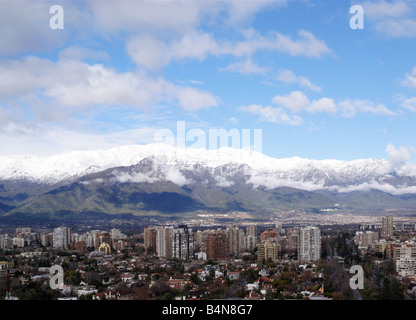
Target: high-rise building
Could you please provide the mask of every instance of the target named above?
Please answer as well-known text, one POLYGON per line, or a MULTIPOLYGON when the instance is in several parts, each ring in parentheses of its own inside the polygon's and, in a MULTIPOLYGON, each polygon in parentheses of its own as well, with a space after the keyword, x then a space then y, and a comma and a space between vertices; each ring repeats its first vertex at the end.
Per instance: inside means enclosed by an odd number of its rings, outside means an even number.
POLYGON ((260 240, 261 242, 264 241, 271 239, 275 239, 276 240, 279 236, 279 234, 277 230, 273 228, 272 229, 268 229, 264 231, 260 234, 260 240))
POLYGON ((144 228, 144 244, 145 252, 151 251, 156 252, 156 241, 157 231, 155 226, 148 226, 144 228))
POLYGON ((404 231, 405 229, 405 223, 401 221, 399 223, 398 221, 395 225, 395 229, 398 231, 404 231))
POLYGON ((379 234, 378 232, 368 231, 365 232, 361 231, 357 231, 355 237, 355 243, 361 248, 367 249, 368 247, 373 248, 376 242, 379 241, 379 234))
POLYGON ((258 261, 269 260, 269 259, 273 260, 277 259, 279 250, 277 242, 268 241, 264 241, 258 245, 257 257, 258 261))
POLYGON ((66 249, 68 248, 71 241, 71 231, 69 228, 65 227, 58 227, 60 228, 55 228, 53 234, 53 247, 56 248, 61 248, 66 249))
POLYGON ((100 246, 104 243, 109 245, 111 247, 112 242, 111 233, 104 231, 101 232, 96 234, 96 238, 95 243, 97 251, 98 250, 100 246))
POLYGON ((227 226, 226 232, 228 236, 229 246, 229 253, 232 255, 236 255, 244 251, 245 247, 244 243, 244 239, 245 235, 244 230, 236 226, 228 227, 227 226))
POLYGON ((416 270, 416 246, 411 243, 401 243, 393 246, 393 259, 396 265, 396 271, 400 277, 414 277, 416 270))
POLYGON ((298 247, 298 243, 299 239, 300 228, 288 228, 287 231, 284 241, 284 248, 287 253, 295 253, 298 247))
POLYGON ((321 236, 320 229, 317 227, 310 226, 299 229, 298 254, 298 260, 309 262, 315 261, 319 259, 321 255, 321 236))
POLYGON ((201 252, 206 253, 206 244, 207 238, 211 230, 199 230, 194 233, 194 248, 195 252, 201 252))
POLYGON ((192 229, 187 227, 186 225, 179 225, 173 229, 172 242, 172 258, 177 258, 183 260, 188 260, 193 258, 194 254, 194 242, 192 229))
POLYGON ((380 254, 386 259, 392 259, 393 255, 392 243, 384 239, 380 239, 382 240, 375 242, 374 247, 375 254, 376 253, 380 254))
POLYGON ((228 236, 222 231, 213 231, 209 233, 208 234, 206 242, 206 250, 207 258, 210 259, 218 259, 227 258, 229 255, 229 247, 228 236))
POLYGON ((79 254, 83 254, 87 252, 86 241, 84 240, 80 240, 76 242, 75 243, 75 249, 79 254))
POLYGON ((280 235, 282 232, 283 228, 283 224, 280 222, 276 222, 275 225, 275 229, 278 235, 280 235))
POLYGON ((47 247, 52 245, 53 241, 53 233, 51 237, 51 234, 42 233, 40 237, 40 239, 42 246, 47 247))
POLYGON ((246 236, 253 236, 257 237, 258 235, 258 227, 255 225, 250 225, 252 226, 247 226, 246 229, 246 236))
POLYGON ((173 227, 159 227, 157 228, 156 229, 156 253, 158 257, 162 257, 168 259, 171 257, 172 234, 173 227))
POLYGON ((394 232, 393 217, 391 216, 384 216, 386 217, 382 217, 381 236, 386 237, 388 237, 393 236, 394 232))
POLYGON ((11 237, 7 234, 3 236, 0 236, 0 249, 13 249, 13 241, 11 237))
POLYGON ((258 237, 256 236, 251 235, 247 235, 245 238, 245 250, 249 252, 255 251, 253 250, 257 247, 258 241, 258 237))
POLYGON ((110 244, 114 249, 114 243, 118 240, 127 238, 128 237, 119 230, 120 229, 112 228, 110 232, 110 236, 112 243, 110 244))

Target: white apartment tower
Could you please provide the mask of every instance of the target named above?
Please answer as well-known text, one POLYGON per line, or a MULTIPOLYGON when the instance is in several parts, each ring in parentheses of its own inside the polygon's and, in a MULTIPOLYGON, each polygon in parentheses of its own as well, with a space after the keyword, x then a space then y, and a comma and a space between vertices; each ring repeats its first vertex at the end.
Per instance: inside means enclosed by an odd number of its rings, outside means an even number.
POLYGON ((173 228, 171 227, 157 227, 156 230, 156 253, 158 257, 162 257, 168 259, 171 257, 171 250, 172 238, 173 228))
POLYGON ((302 261, 309 262, 315 261, 319 259, 321 255, 321 233, 319 227, 308 226, 300 229, 299 233, 298 250, 298 260, 302 261))
POLYGON ((58 227, 60 228, 55 228, 53 234, 53 247, 56 248, 62 248, 66 249, 68 248, 71 241, 71 232, 69 228, 65 227, 58 227))

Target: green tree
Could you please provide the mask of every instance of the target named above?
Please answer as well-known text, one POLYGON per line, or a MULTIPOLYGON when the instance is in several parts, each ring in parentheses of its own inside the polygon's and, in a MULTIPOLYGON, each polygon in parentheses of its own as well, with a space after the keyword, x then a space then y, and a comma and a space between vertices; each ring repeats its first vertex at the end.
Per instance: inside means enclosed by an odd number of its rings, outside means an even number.
POLYGON ((82 280, 82 276, 81 276, 80 272, 73 270, 66 270, 64 274, 64 282, 71 285, 79 285, 82 280))

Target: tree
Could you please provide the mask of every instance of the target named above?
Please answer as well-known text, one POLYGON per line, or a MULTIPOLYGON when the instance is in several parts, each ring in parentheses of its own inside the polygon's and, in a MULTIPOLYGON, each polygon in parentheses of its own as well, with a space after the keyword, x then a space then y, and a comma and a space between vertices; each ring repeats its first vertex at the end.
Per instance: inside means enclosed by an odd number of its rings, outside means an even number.
POLYGON ((391 299, 394 300, 403 300, 404 298, 404 289, 401 283, 398 279, 394 278, 392 278, 390 285, 391 295, 391 299))
POLYGON ((73 285, 79 285, 82 279, 82 278, 81 274, 77 271, 73 270, 66 270, 64 274, 64 282, 73 285))
POLYGON ((390 280, 388 277, 384 277, 382 283, 382 287, 379 294, 378 298, 381 300, 391 300, 392 296, 391 295, 390 280))
POLYGON ((196 285, 198 285, 200 281, 199 280, 198 276, 196 272, 193 272, 190 277, 190 280, 196 285))
POLYGON ((160 300, 172 300, 174 297, 174 293, 173 291, 166 282, 162 281, 156 281, 152 286, 150 290, 152 295, 157 299, 160 300))

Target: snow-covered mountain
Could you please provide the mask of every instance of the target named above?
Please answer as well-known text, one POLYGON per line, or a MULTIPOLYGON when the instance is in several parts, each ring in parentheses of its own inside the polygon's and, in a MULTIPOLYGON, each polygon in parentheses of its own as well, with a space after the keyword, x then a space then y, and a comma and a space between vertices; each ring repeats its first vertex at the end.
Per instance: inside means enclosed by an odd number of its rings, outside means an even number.
POLYGON ((146 216, 191 214, 198 210, 213 212, 249 212, 261 215, 272 214, 277 210, 306 210, 313 213, 328 208, 358 212, 381 212, 385 210, 416 211, 416 171, 414 166, 391 159, 361 159, 352 161, 303 159, 298 157, 282 159, 275 159, 253 151, 225 148, 216 150, 180 149, 161 144, 150 144, 119 147, 107 150, 80 151, 46 157, 30 156, 0 157, 0 216, 29 218, 40 217, 59 218, 63 216, 78 217, 93 214, 128 214, 146 216))
POLYGON ((115 177, 119 182, 126 181, 134 182, 168 180, 180 185, 192 184, 194 180, 184 177, 183 171, 211 173, 219 186, 227 187, 235 183, 235 179, 242 174, 246 177, 245 183, 258 187, 274 188, 285 186, 311 191, 323 189, 342 192, 357 191, 376 189, 394 194, 416 193, 416 168, 406 163, 393 171, 390 161, 385 159, 364 159, 345 161, 331 159, 325 160, 313 160, 296 157, 280 159, 275 159, 253 151, 229 148, 224 148, 213 150, 189 149, 179 149, 163 144, 150 144, 148 145, 135 145, 118 147, 107 150, 77 151, 45 157, 31 155, 8 157, 0 156, 0 181, 24 181, 51 185, 64 182, 70 182, 89 174, 95 173, 112 168, 127 167, 135 165, 146 159, 152 159, 153 166, 145 170, 140 170, 127 173, 120 169, 115 170, 115 177))

